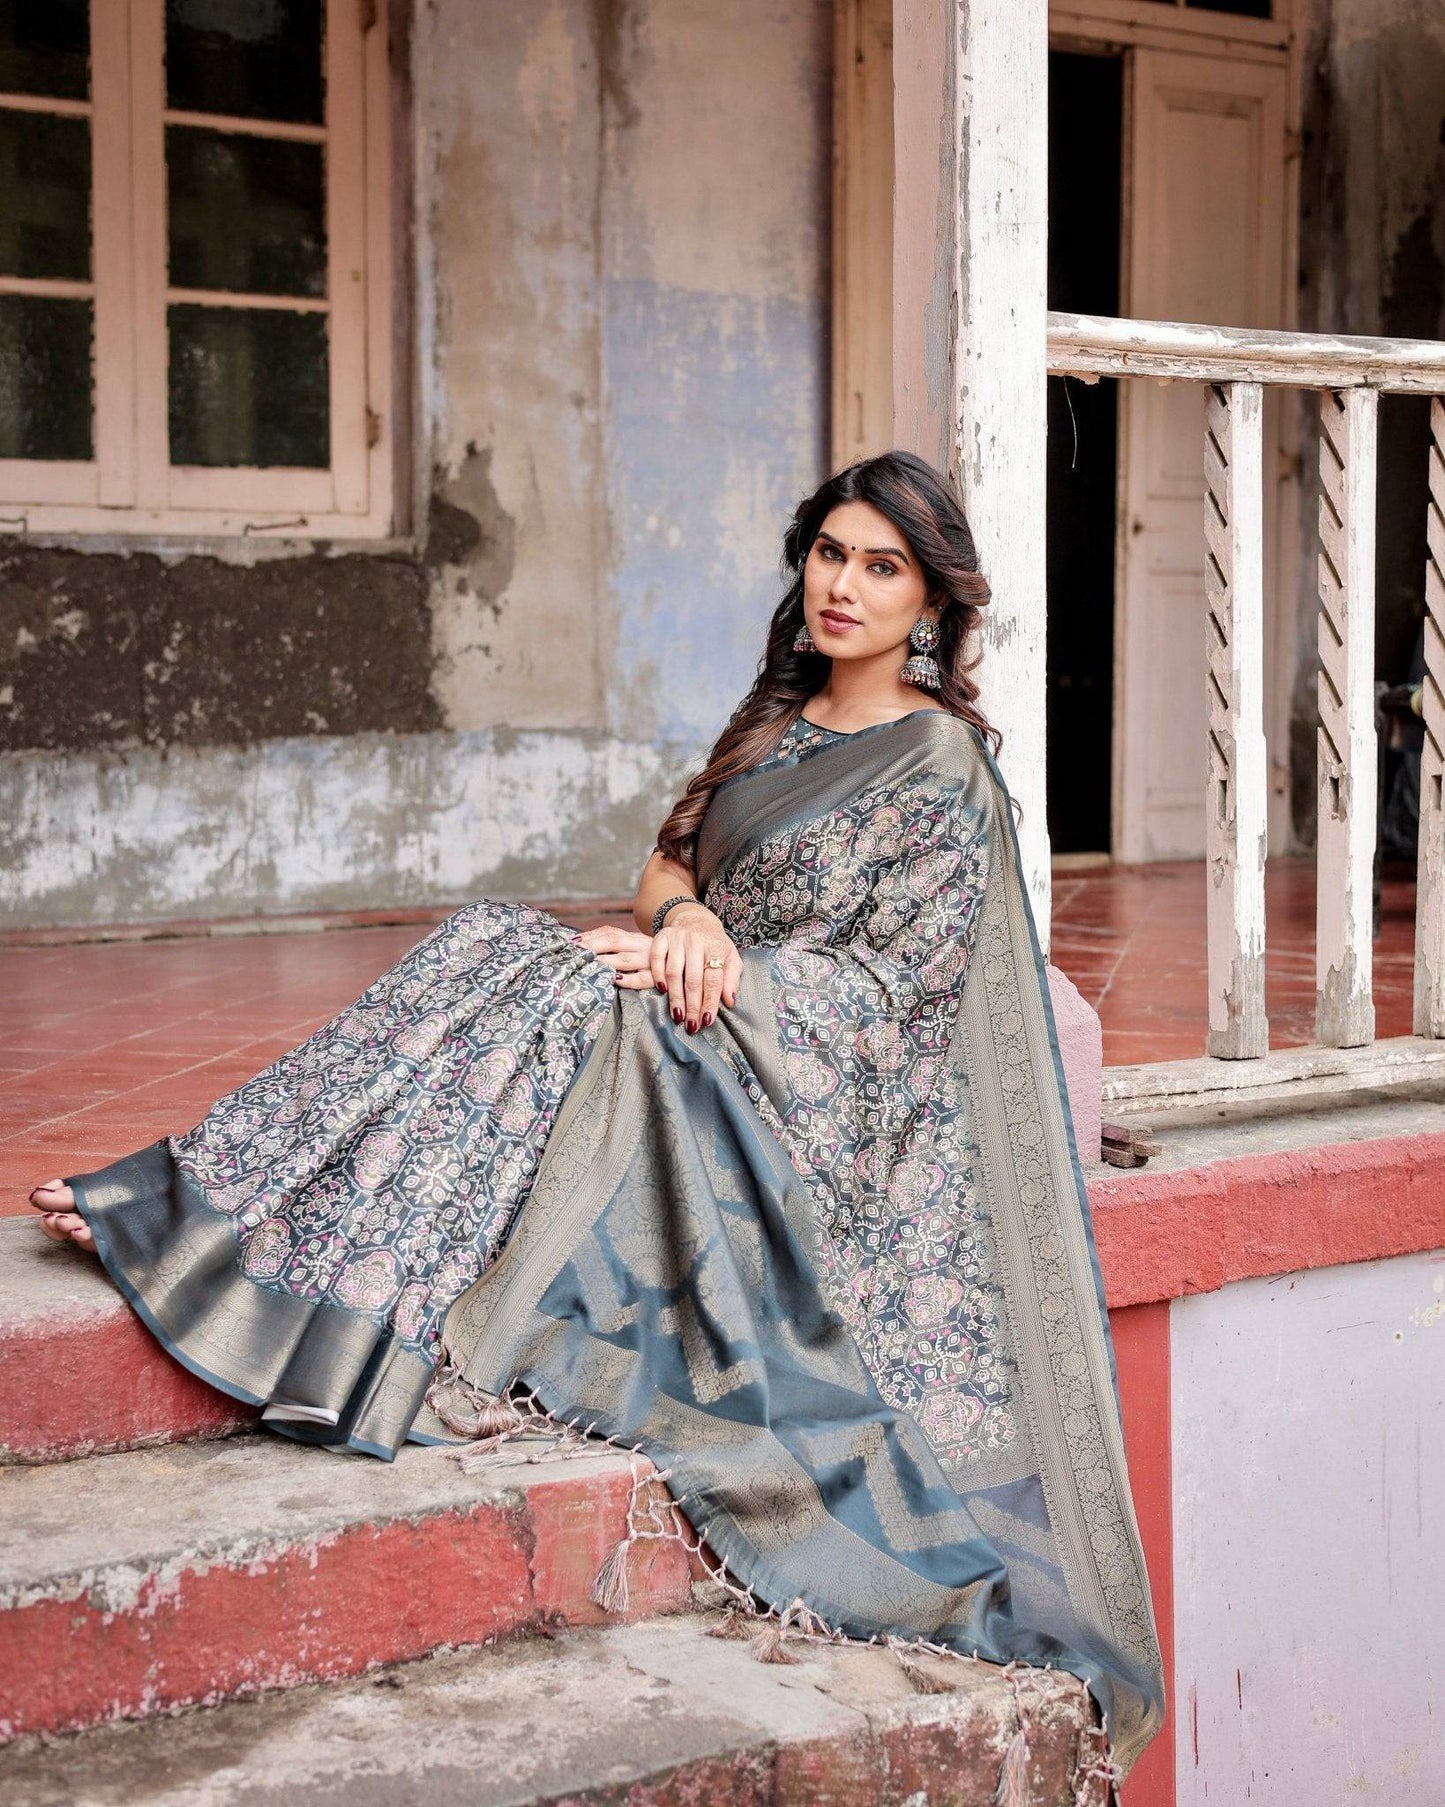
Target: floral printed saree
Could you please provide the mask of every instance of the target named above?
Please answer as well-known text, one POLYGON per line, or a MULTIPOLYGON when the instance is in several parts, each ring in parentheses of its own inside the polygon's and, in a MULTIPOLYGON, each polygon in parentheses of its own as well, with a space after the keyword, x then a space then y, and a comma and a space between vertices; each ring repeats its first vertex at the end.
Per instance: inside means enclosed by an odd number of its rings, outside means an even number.
POLYGON ((615 989, 609 969, 540 912, 483 901, 449 919, 330 1025, 218 1105, 193 1132, 72 1182, 108 1269, 171 1352, 218 1386, 268 1407, 277 1430, 389 1456, 403 1440, 450 1437, 426 1399, 440 1361, 487 1396, 525 1387, 556 1420, 586 1425, 652 1456, 698 1532, 743 1587, 778 1609, 799 1601, 836 1632, 923 1638, 992 1661, 1055 1665, 1084 1677, 1104 1711, 1116 1763, 1126 1772, 1162 1716, 1161 1666, 1121 1441, 1111 1343, 1045 978, 1003 780, 976 730, 929 709, 846 736, 798 719, 769 759, 716 791, 698 838, 698 887, 744 953, 738 1004, 689 1037, 658 994, 615 989))

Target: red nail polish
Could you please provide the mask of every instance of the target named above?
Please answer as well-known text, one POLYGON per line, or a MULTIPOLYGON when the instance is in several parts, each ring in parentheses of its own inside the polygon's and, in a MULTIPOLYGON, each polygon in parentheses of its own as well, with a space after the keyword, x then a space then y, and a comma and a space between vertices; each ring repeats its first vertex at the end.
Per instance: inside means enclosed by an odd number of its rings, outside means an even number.
POLYGON ((683 1013, 679 1008, 674 1008, 672 1012, 672 1016, 675 1023, 681 1023, 683 1020, 683 1013))
POLYGON ((686 1025, 688 1033, 695 1033, 698 1027, 697 1022, 693 1019, 688 1019, 686 1025))
POLYGON ((656 986, 656 990, 660 993, 666 993, 667 987, 665 983, 658 983, 656 986))
POLYGON ((706 1012, 702 1020, 702 1027, 706 1028, 712 1024, 715 1019, 713 1012, 706 1012))

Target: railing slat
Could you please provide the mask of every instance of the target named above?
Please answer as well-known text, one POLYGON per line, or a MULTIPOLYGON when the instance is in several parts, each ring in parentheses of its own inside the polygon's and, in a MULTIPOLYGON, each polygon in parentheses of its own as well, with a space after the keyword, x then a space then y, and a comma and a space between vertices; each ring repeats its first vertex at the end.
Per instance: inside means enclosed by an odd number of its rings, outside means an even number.
POLYGON ((1115 377, 1142 376, 1198 382, 1252 381, 1305 388, 1369 387, 1385 391, 1434 394, 1445 390, 1445 341, 1336 335, 1051 312, 1047 316, 1049 373, 1115 377))
POLYGON ((1424 742, 1421 759, 1413 1030, 1418 1036, 1445 1037, 1445 796, 1441 796, 1445 781, 1445 397, 1432 397, 1427 536, 1426 609, 1424 628, 1425 668, 1423 695, 1424 742))
POLYGON ((1320 444, 1319 679, 1316 965, 1317 985, 1316 1040, 1327 1047, 1363 1046, 1374 1038, 1372 987, 1373 887, 1378 785, 1373 662, 1377 392, 1354 388, 1322 394, 1320 444))
POLYGON ((1207 913, 1209 1025, 1207 1047, 1210 1055, 1234 1060, 1266 1055, 1264 874, 1266 846, 1267 777, 1263 720, 1263 421, 1261 384, 1243 381, 1208 387, 1205 434, 1206 664, 1208 730, 1207 913))

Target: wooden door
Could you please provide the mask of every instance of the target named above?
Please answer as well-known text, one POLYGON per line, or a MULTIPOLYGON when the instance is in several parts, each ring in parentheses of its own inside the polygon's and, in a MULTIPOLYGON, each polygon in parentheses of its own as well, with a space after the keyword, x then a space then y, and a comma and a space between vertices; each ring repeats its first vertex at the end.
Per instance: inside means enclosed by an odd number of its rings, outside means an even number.
MULTIPOLYGON (((1123 310, 1128 316, 1253 327, 1285 325, 1287 241, 1284 218, 1287 78, 1284 66, 1139 47, 1130 52, 1126 91, 1126 181, 1123 310)), ((1114 857, 1133 861, 1204 855, 1205 701, 1203 387, 1130 378, 1120 385, 1120 498, 1114 698, 1114 857)), ((1279 395, 1265 397, 1266 656, 1275 639, 1270 620, 1289 600, 1277 595, 1279 395)))

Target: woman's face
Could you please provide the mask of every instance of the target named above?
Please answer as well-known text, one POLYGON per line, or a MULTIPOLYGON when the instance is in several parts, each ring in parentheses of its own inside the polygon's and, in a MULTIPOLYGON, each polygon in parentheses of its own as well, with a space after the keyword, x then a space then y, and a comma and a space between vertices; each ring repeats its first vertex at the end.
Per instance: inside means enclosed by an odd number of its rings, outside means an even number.
POLYGON ((907 636, 921 613, 936 617, 936 611, 926 608, 927 583, 916 556, 896 526, 882 513, 866 501, 856 500, 837 505, 826 517, 803 566, 805 620, 819 651, 833 659, 866 659, 897 655, 899 666, 907 655, 907 636))

